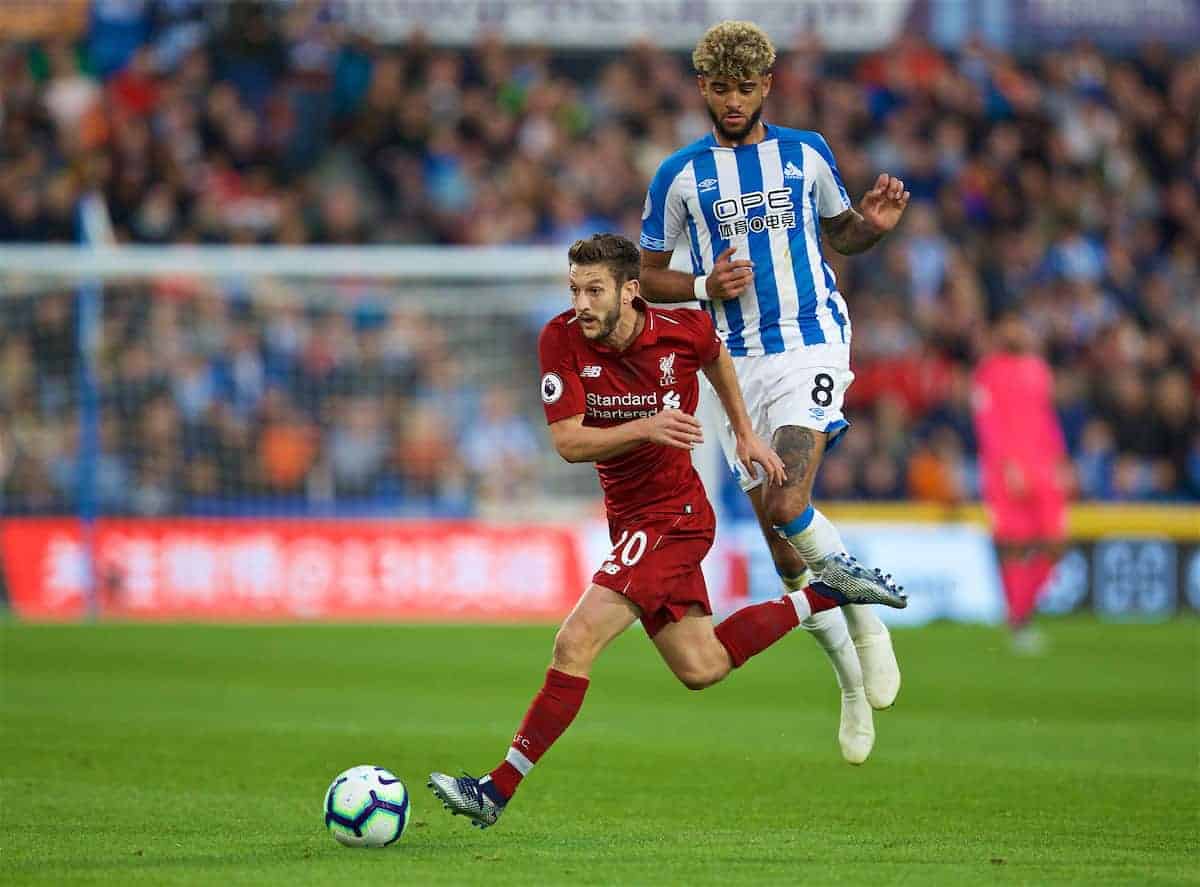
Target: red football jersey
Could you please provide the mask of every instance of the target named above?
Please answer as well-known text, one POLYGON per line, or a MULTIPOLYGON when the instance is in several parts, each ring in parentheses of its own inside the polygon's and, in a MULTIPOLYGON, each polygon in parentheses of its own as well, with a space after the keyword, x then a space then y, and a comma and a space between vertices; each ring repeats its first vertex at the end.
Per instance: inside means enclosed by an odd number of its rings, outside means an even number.
POLYGON ((1034 483, 1053 483, 1058 465, 1065 456, 1065 447, 1061 428, 1054 406, 1053 373, 1043 359, 1033 354, 1015 354, 999 352, 984 359, 975 370, 973 396, 974 416, 979 446, 979 455, 985 488, 1001 489, 1004 463, 1010 461, 1020 465, 1034 483))
MULTIPOLYGON (((694 415, 699 395, 697 372, 719 356, 721 344, 708 313, 693 309, 667 310, 650 306, 639 297, 632 304, 646 316, 643 330, 628 348, 620 352, 584 337, 573 313, 570 309, 547 323, 539 340, 542 399, 548 424, 582 413, 584 426, 609 427, 674 408, 694 415)), ((646 513, 683 513, 699 511, 705 494, 688 450, 644 443, 621 455, 596 464, 610 520, 646 513)))

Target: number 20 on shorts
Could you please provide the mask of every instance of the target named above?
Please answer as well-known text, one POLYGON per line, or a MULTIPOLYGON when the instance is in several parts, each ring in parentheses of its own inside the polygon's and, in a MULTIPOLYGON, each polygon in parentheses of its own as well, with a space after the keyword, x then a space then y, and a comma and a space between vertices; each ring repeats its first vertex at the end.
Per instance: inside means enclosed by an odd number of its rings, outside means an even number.
POLYGON ((622 564, 628 567, 636 564, 644 554, 648 543, 647 534, 643 531, 639 530, 631 534, 628 530, 624 530, 609 555, 605 560, 605 565, 613 564, 619 558, 622 564))

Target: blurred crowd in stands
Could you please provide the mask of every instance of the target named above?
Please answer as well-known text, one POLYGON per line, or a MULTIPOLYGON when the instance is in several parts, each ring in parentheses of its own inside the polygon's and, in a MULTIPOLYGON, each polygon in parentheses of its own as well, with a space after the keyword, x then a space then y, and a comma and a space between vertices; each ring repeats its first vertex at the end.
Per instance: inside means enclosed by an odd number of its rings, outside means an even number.
MULTIPOLYGON (((74 310, 70 294, 56 292, 0 298, 0 512, 43 513, 81 507, 80 471, 95 477, 96 507, 105 514, 358 512, 469 514, 475 501, 508 502, 533 493, 540 446, 535 427, 519 409, 515 379, 490 380, 480 371, 479 360, 509 361, 522 329, 512 330, 485 355, 476 342, 473 368, 464 361, 463 325, 428 316, 418 309, 393 310, 378 288, 341 287, 319 299, 274 281, 248 292, 189 279, 109 287, 105 293, 96 382, 98 439, 91 447, 81 437, 81 404, 74 310)), ((494 332, 496 318, 484 318, 483 325, 494 332)), ((537 377, 531 373, 524 386, 533 390, 537 377)))
MULTIPOLYGON (((988 343, 989 320, 1015 306, 1026 317, 1053 369, 1078 499, 1200 499, 1200 53, 1184 57, 1153 46, 1119 57, 1083 44, 1020 60, 977 42, 946 54, 911 36, 866 58, 832 56, 806 38, 782 44, 766 118, 825 134, 855 199, 884 170, 903 177, 914 199, 902 228, 863 257, 832 261, 852 312, 855 381, 847 403, 855 427, 818 477, 821 497, 961 501, 977 497, 969 374, 988 343)), ((322 18, 319 5, 176 2, 99 4, 80 39, 0 44, 0 241, 73 241, 73 211, 82 193, 102 193, 118 240, 139 243, 316 243, 563 244, 601 229, 637 236, 646 185, 662 157, 709 130, 687 58, 643 44, 607 54, 518 49, 489 38, 468 51, 440 49, 415 36, 403 45, 377 45, 322 18)), ((225 294, 203 299, 168 289, 145 293, 116 290, 106 308, 100 475, 127 511, 159 512, 236 491, 335 497, 387 492, 441 502, 532 491, 545 442, 524 392, 469 384, 437 324, 406 305, 366 319, 349 312, 248 306, 225 294), (448 415, 443 397, 421 392, 451 389, 464 415, 448 415)), ((72 487, 75 340, 70 296, 0 301, 0 486, 5 510, 53 510, 72 487)))

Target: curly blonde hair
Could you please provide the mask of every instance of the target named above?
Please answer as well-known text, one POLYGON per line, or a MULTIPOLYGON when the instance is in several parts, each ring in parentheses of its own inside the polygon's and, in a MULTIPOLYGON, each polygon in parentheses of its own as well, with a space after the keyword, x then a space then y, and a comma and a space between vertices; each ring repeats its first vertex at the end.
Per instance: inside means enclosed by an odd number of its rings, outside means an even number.
POLYGON ((693 65, 698 73, 706 77, 718 77, 740 80, 764 74, 770 70, 776 60, 776 51, 772 43, 760 27, 749 21, 725 20, 708 29, 697 44, 692 56, 693 65))

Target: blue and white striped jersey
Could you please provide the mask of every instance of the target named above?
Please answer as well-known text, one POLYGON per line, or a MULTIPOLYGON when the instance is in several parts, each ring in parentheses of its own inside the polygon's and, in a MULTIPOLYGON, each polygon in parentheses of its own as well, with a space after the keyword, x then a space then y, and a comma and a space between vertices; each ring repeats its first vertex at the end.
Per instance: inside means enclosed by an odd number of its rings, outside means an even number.
POLYGON ((825 138, 817 133, 766 125, 766 137, 759 143, 731 148, 721 147, 712 134, 672 154, 661 164, 649 188, 644 209, 640 244, 649 251, 671 252, 680 236, 687 233, 694 275, 710 273, 717 256, 730 246, 737 247, 733 258, 753 260, 754 281, 737 300, 704 303, 732 356, 769 354, 818 345, 849 347, 850 329, 846 304, 836 287, 835 276, 821 254, 819 218, 837 216, 852 206, 825 138))

